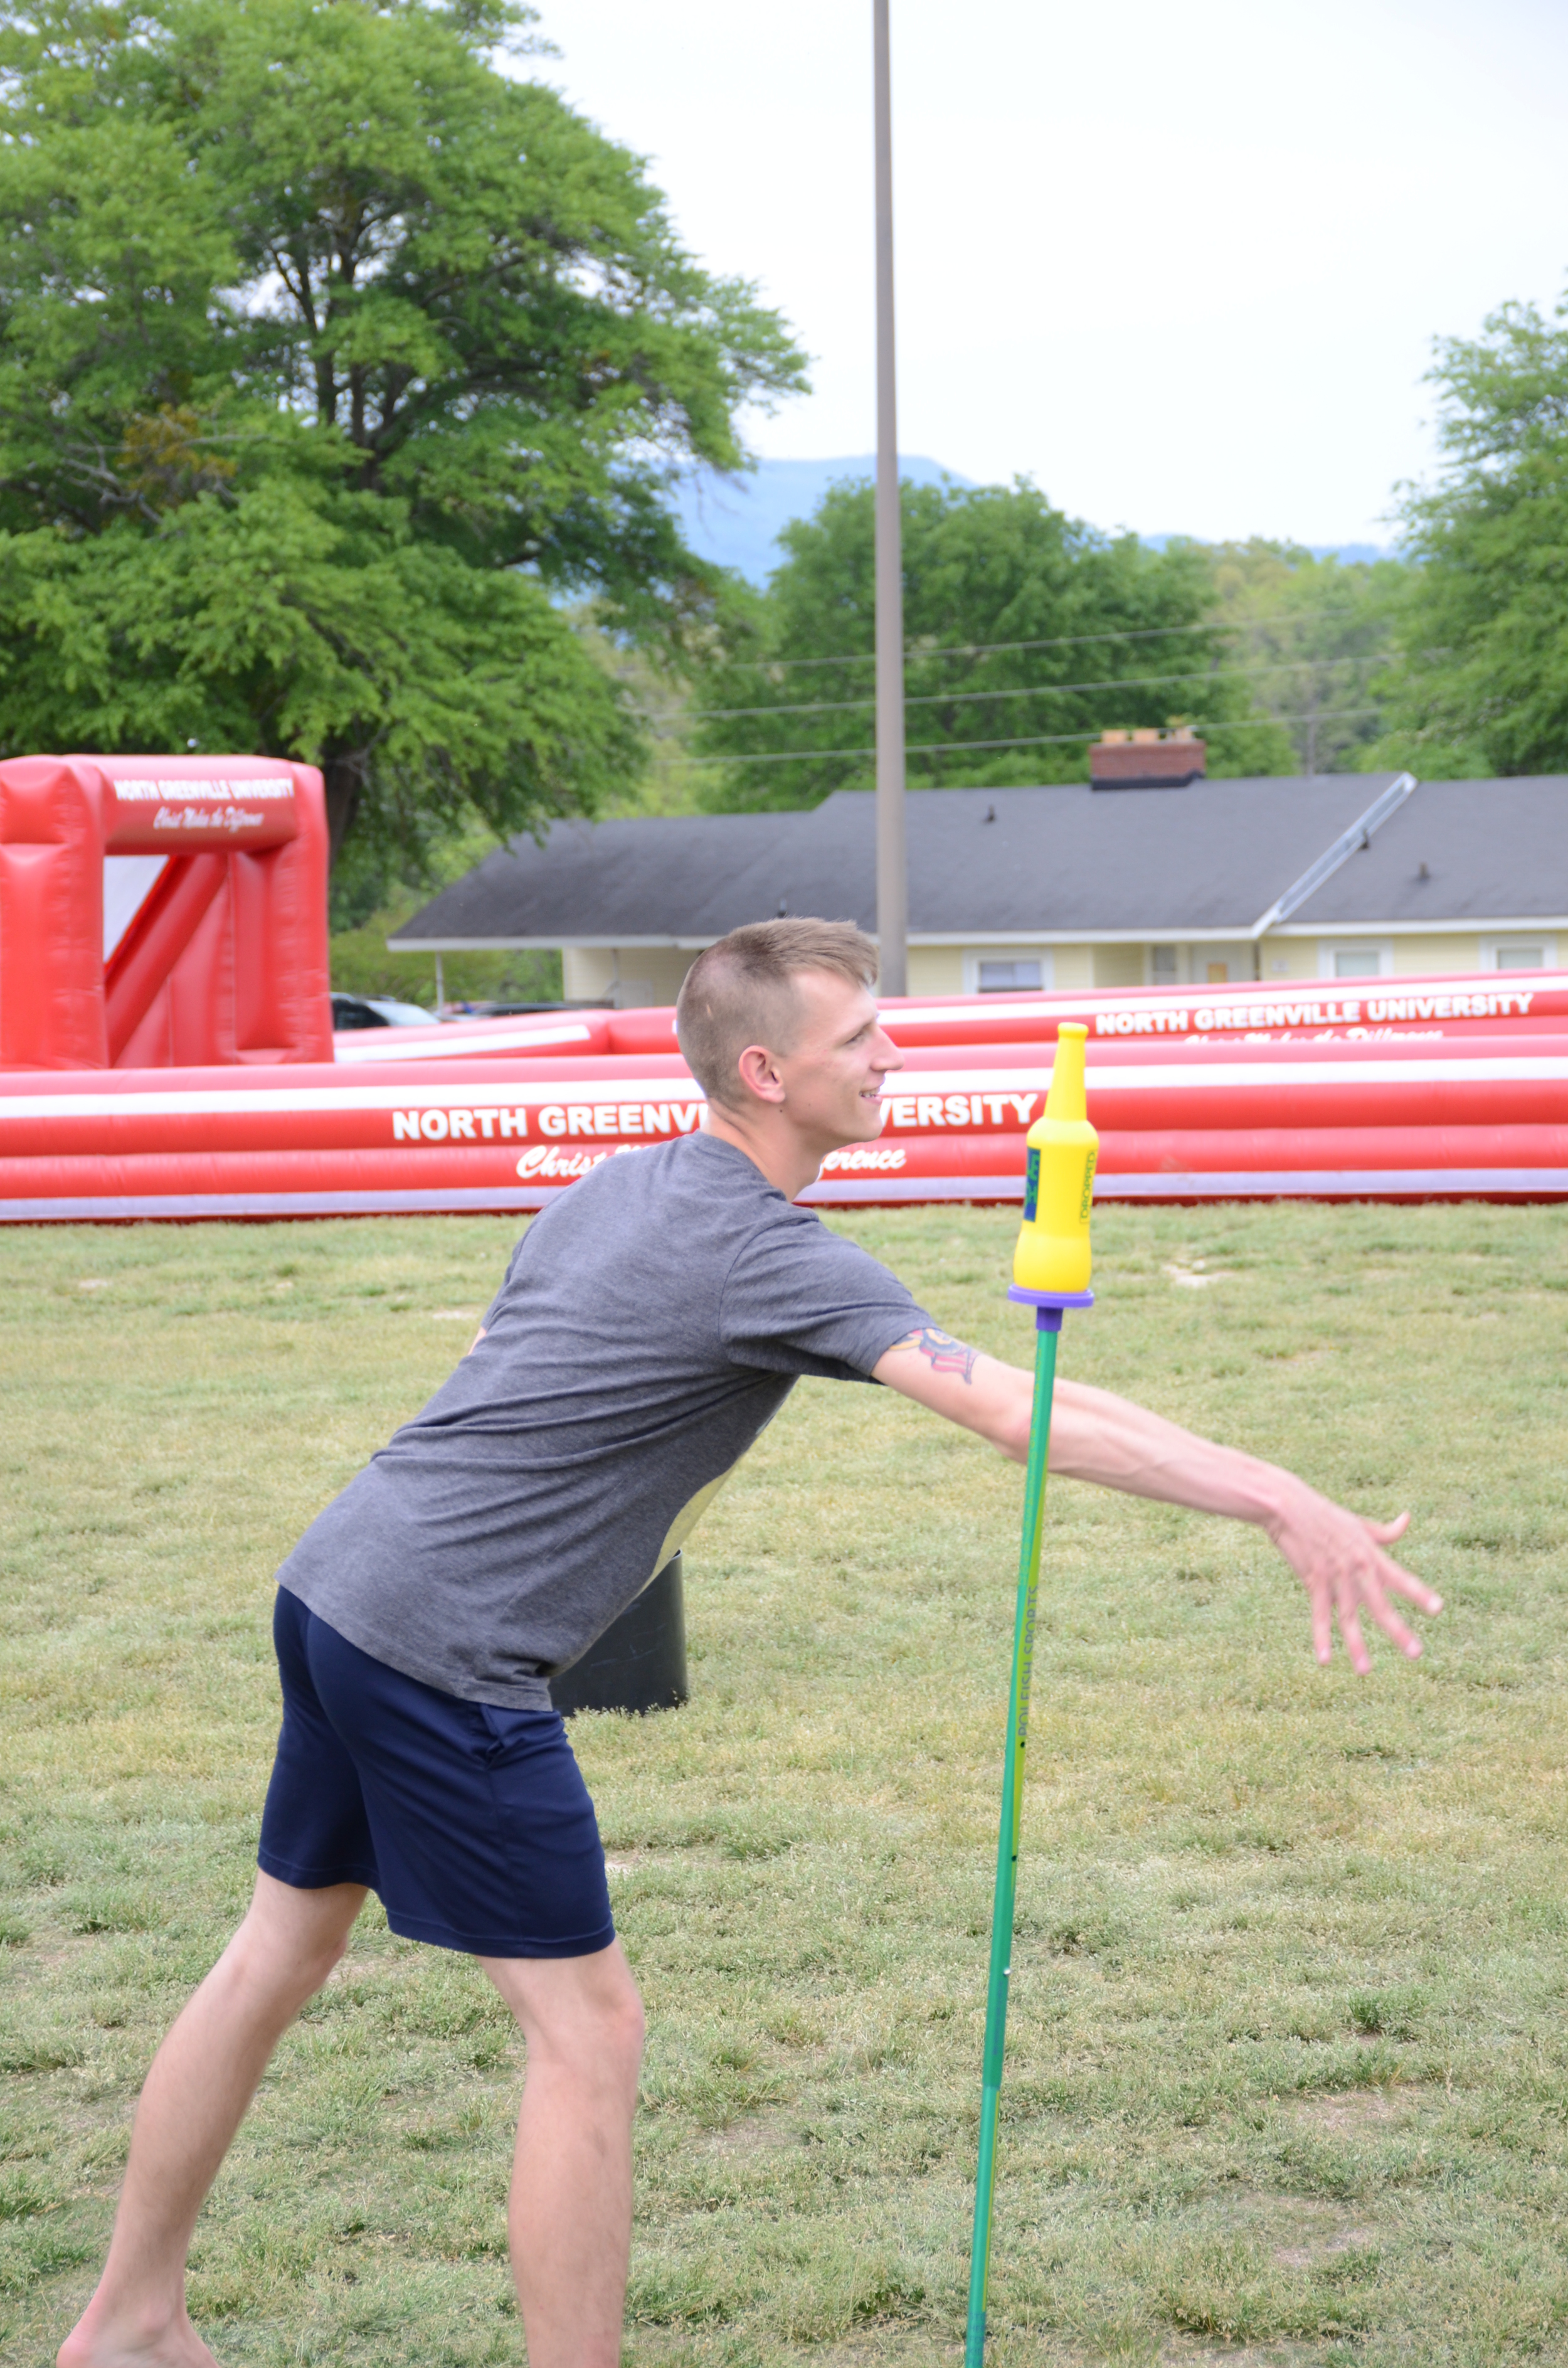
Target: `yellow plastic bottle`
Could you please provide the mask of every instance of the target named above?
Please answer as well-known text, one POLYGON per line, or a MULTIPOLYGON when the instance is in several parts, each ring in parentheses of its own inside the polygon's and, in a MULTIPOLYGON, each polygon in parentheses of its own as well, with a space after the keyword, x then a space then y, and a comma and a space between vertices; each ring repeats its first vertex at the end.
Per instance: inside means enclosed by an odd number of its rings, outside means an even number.
POLYGON ((1090 1213, 1098 1138, 1086 1118, 1085 1071, 1085 1027, 1067 1022, 1060 1027, 1045 1112, 1029 1129, 1023 1221, 1015 1252, 1013 1282, 1020 1290, 1068 1294, 1088 1290, 1091 1271, 1090 1213))

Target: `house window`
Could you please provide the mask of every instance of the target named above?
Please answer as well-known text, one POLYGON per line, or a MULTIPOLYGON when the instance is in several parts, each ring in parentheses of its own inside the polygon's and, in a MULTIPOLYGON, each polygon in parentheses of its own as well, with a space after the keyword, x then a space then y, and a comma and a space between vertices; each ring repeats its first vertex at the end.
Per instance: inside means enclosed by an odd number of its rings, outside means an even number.
POLYGON ((1366 940, 1323 943, 1319 949, 1319 976, 1345 980, 1391 975, 1392 970, 1392 947, 1384 942, 1366 940))
POLYGON ((1506 971, 1529 969, 1554 969, 1557 965, 1557 951, 1555 939, 1543 936, 1529 936, 1483 940, 1481 963, 1483 968, 1506 971))
POLYGON ((1210 985, 1225 984, 1229 983, 1229 963, 1223 961, 1209 961, 1206 966, 1206 982, 1210 985))
POLYGON ((981 994, 1040 990, 1044 985, 1041 961, 1037 957, 1028 959, 1003 960, 981 959, 977 964, 977 990, 981 994))
POLYGON ((1179 948, 1174 944, 1153 944, 1150 949, 1150 983, 1156 986, 1174 986, 1179 983, 1179 948))

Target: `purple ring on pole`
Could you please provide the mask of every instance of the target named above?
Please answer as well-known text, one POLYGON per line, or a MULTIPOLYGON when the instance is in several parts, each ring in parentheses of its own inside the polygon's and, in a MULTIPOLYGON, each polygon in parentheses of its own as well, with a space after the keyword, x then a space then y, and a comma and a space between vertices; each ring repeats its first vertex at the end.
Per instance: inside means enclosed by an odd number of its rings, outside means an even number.
POLYGON ((1007 1295, 1010 1300, 1032 1305, 1036 1311, 1037 1330, 1057 1332, 1062 1329, 1063 1311, 1086 1308, 1096 1303, 1093 1291, 1072 1293, 1045 1292, 1029 1290, 1014 1284, 1009 1286, 1007 1295))

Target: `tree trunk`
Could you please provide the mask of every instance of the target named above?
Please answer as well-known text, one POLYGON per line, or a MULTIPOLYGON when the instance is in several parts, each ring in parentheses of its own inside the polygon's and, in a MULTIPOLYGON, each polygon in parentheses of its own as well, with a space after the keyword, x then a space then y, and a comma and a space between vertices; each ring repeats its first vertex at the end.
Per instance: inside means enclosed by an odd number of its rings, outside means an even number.
POLYGON ((335 870, 346 839, 357 815, 363 785, 364 761, 357 754, 326 757, 322 760, 329 835, 329 864, 335 870))

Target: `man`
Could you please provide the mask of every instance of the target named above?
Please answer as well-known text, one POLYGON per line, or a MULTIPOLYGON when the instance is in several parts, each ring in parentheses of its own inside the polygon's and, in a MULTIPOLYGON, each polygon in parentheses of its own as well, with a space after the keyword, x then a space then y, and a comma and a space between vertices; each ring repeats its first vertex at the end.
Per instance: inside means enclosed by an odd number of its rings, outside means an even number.
MULTIPOLYGON (((604 1163, 562 1194, 526 1234, 470 1353, 427 1406, 318 1518, 280 1571, 276 1633, 286 1709, 262 1826, 258 1886, 244 1923, 163 2043, 142 2095, 110 2253, 97 2294, 59 2354, 60 2368, 212 2368, 184 2308, 184 2259, 199 2208, 281 2032, 330 1973, 371 1886, 399 1933, 476 1955, 524 2031, 528 2059, 508 2224, 530 2368, 610 2368, 619 2357, 631 2210, 631 2135, 642 2034, 640 1999, 613 1928, 593 1810, 549 1695, 549 1677, 579 1656, 663 1565, 801 1373, 881 1382, 1024 1460, 1032 1377, 951 1340, 882 1266, 793 1203, 830 1151, 879 1134, 882 1081, 903 1064, 871 997, 875 947, 849 925, 784 919, 734 931, 692 965, 676 1012, 681 1049, 710 1100, 703 1132, 604 1163)), ((1318 1659, 1329 1659, 1335 1618, 1356 1668, 1370 1666, 1359 1623, 1366 1611, 1408 1656, 1421 1651, 1389 1599, 1437 1613, 1440 1601, 1385 1554, 1406 1524, 1360 1520, 1281 1470, 1210 1443, 1108 1394, 1064 1381, 1057 1385, 1051 1457, 1054 1472, 1262 1525, 1307 1588, 1318 1659)))

